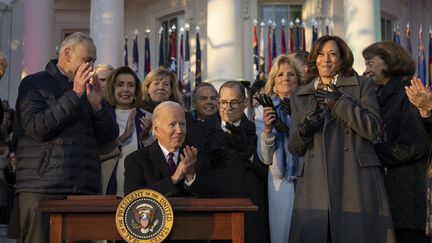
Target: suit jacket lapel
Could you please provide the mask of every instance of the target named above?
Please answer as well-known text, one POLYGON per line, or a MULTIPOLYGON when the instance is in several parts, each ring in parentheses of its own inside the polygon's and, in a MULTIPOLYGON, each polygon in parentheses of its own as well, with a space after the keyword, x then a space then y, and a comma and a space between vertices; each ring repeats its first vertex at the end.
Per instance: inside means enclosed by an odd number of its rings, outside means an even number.
POLYGON ((166 159, 160 147, 158 142, 157 141, 155 142, 149 146, 149 154, 150 160, 157 169, 166 177, 170 177, 171 175, 170 169, 167 163, 166 164, 166 159))

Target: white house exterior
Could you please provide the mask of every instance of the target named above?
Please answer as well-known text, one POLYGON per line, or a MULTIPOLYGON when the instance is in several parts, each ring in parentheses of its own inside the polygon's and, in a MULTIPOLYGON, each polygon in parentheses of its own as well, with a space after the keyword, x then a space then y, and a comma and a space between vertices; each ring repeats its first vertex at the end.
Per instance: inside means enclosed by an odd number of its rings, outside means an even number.
MULTIPOLYGON (((129 65, 132 63, 132 39, 134 30, 138 30, 139 64, 138 76, 143 80, 144 54, 144 33, 149 29, 151 68, 156 68, 158 64, 159 29, 164 23, 166 27, 174 23, 179 27, 190 24, 191 72, 195 72, 196 51, 195 26, 200 26, 202 71, 202 79, 218 86, 226 80, 253 80, 252 28, 254 19, 267 23, 266 16, 273 16, 278 27, 282 16, 289 22, 296 13, 306 23, 306 46, 309 51, 311 44, 311 19, 321 20, 320 37, 324 32, 324 21, 329 18, 332 34, 340 36, 346 40, 355 55, 355 69, 361 74, 364 70, 364 61, 361 55, 363 48, 379 40, 391 38, 394 26, 399 25, 402 33, 408 21, 411 27, 411 41, 413 58, 417 61, 418 35, 419 24, 423 26, 423 40, 427 48, 429 41, 428 32, 432 22, 432 0, 303 0, 161 0, 155 1, 147 0, 0 0, 0 53, 6 57, 10 65, 0 84, 0 98, 9 100, 13 106, 17 97, 19 82, 24 75, 43 70, 49 59, 55 58, 57 49, 67 34, 76 31, 88 32, 94 39, 97 47, 98 57, 97 63, 107 63, 117 66, 123 65, 124 35, 128 36, 129 65)), ((428 48, 424 53, 428 61, 428 48)), ((401 38, 404 45, 406 39, 401 38)))

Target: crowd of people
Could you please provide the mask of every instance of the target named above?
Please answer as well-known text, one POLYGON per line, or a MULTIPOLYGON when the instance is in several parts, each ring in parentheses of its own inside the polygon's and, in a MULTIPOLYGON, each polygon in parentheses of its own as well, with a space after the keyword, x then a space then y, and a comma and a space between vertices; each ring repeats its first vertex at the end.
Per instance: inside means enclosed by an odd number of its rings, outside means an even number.
MULTIPOLYGON (((363 50, 366 68, 362 76, 353 69, 354 56, 343 39, 336 36, 323 36, 316 41, 310 51, 280 56, 274 59, 267 80, 254 80, 250 88, 237 81, 227 81, 217 90, 212 84, 204 82, 194 88, 192 95, 192 109, 186 111, 176 75, 163 67, 152 70, 142 82, 129 66, 113 67, 105 63, 94 66, 97 51, 92 39, 84 33, 74 33, 63 41, 57 58, 48 62, 45 70, 25 77, 20 83, 15 112, 4 100, 1 109, 0 150, 2 187, 15 193, 13 211, 10 203, 3 203, 1 214, 8 218, 10 237, 18 238, 20 242, 47 242, 49 234, 49 215, 34 210, 45 200, 64 199, 68 195, 102 194, 122 197, 136 190, 146 188, 153 189, 168 197, 248 198, 260 209, 245 214, 245 242, 341 243, 350 242, 428 242, 432 231, 432 169, 428 168, 430 144, 432 133, 432 91, 415 76, 415 62, 400 45, 392 41, 383 41, 372 44, 363 50)), ((1 76, 6 71, 7 61, 0 59, 1 76)))

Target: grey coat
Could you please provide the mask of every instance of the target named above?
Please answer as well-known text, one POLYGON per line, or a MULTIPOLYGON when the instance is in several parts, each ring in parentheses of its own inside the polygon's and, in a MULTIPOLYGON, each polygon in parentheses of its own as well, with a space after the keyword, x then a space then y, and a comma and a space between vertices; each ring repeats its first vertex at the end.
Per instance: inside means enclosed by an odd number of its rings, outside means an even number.
POLYGON ((303 242, 307 243, 322 242, 327 242, 328 232, 331 232, 331 242, 336 243, 395 242, 393 226, 384 185, 380 162, 372 146, 372 141, 378 136, 380 124, 379 110, 376 96, 374 91, 375 85, 371 79, 364 77, 343 77, 339 75, 336 86, 344 94, 338 101, 332 111, 328 110, 323 112, 324 122, 323 128, 315 134, 311 143, 306 144, 304 139, 300 135, 298 128, 308 114, 314 110, 317 104, 313 94, 315 90, 313 82, 299 88, 291 99, 292 116, 291 117, 292 127, 289 139, 289 151, 297 156, 304 156, 303 162, 299 167, 293 216, 290 233, 290 242, 303 242))

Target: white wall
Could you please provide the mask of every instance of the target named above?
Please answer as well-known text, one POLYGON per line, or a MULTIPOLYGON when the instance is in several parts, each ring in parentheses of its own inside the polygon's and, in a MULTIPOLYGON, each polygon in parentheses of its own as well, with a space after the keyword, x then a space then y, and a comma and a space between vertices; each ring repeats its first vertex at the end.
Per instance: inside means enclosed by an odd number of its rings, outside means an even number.
POLYGON ((2 15, 1 24, 2 27, 1 32, 1 37, 2 45, 1 54, 5 55, 8 62, 9 62, 9 66, 5 74, 0 82, 0 98, 9 100, 11 107, 15 107, 15 103, 17 96, 19 83, 20 83, 23 70, 23 45, 22 47, 24 28, 24 0, 18 0, 2 15))
MULTIPOLYGON (((207 35, 207 0, 162 0, 158 1, 142 0, 126 0, 125 5, 125 18, 124 29, 129 35, 129 55, 132 59, 132 32, 137 28, 140 33, 139 41, 140 65, 139 77, 143 79, 143 64, 144 42, 143 35, 147 26, 151 31, 150 37, 151 55, 151 69, 158 67, 158 41, 159 19, 171 14, 183 14, 186 20, 191 26, 190 36, 191 52, 191 71, 195 72, 195 58, 196 45, 194 28, 198 23, 201 29, 202 73, 203 80, 207 80, 207 35)), ((16 0, 8 11, 0 13, 0 54, 5 55, 9 63, 9 68, 0 83, 0 98, 9 100, 13 106, 17 96, 19 83, 21 79, 23 63, 23 54, 22 45, 24 29, 23 27, 24 5, 25 0, 16 0)), ((411 43, 413 51, 413 57, 417 62, 418 38, 418 25, 423 22, 423 40, 426 48, 425 54, 428 61, 428 33, 432 20, 432 0, 380 0, 380 10, 395 16, 400 21, 402 32, 408 19, 411 25, 411 43)), ((56 46, 60 45, 62 37, 62 30, 89 30, 90 14, 90 0, 55 0, 55 10, 54 41, 56 46)), ((303 16, 308 26, 306 31, 307 39, 311 39, 310 18, 319 16, 323 17, 331 14, 335 22, 334 33, 345 37, 344 22, 346 16, 342 13, 344 0, 304 0, 303 16)), ((258 4, 264 2, 273 2, 268 0, 243 0, 243 7, 243 66, 245 79, 253 80, 252 65, 252 20, 256 17, 258 4)), ((307 49, 310 49, 310 41, 307 41, 307 49)), ((364 61, 358 58, 360 63, 364 61)), ((404 37, 401 44, 405 42, 404 37)))

